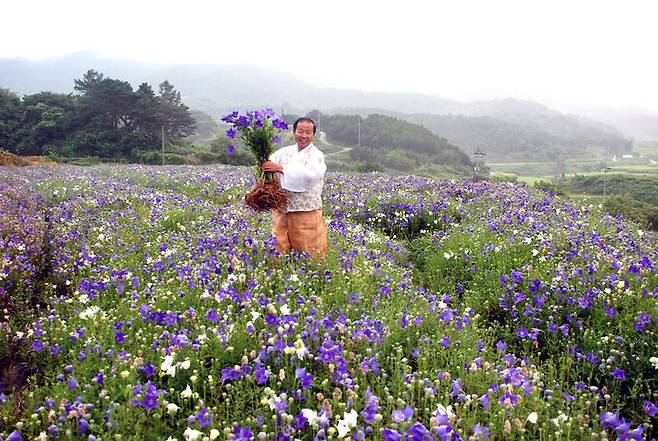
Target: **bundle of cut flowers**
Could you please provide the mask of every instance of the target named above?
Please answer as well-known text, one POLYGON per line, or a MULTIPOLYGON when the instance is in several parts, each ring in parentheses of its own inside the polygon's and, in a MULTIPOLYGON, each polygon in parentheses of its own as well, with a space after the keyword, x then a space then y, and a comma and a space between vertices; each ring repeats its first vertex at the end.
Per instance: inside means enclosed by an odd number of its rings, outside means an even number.
MULTIPOLYGON (((262 110, 250 111, 243 115, 236 111, 220 119, 231 126, 226 132, 227 136, 232 139, 238 137, 253 154, 257 161, 256 177, 257 181, 254 189, 245 196, 245 203, 256 211, 261 212, 267 211, 277 208, 282 209, 287 202, 287 194, 280 186, 273 172, 263 172, 261 166, 264 162, 268 161, 273 151, 273 145, 280 141, 277 131, 289 129, 287 123, 281 118, 276 117, 273 109, 267 108, 262 110)), ((229 144, 229 153, 235 150, 233 146, 229 144)))

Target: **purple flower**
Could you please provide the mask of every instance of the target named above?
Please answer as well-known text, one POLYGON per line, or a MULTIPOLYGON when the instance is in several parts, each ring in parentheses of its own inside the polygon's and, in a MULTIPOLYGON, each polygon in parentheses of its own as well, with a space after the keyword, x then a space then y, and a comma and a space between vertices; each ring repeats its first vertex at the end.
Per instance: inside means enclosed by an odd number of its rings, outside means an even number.
POLYGON ((399 423, 408 420, 412 418, 414 413, 413 408, 411 408, 408 404, 404 409, 400 409, 393 411, 392 416, 393 423, 394 422, 399 423))
POLYGON ((219 315, 215 309, 209 309, 206 314, 206 319, 209 321, 214 324, 215 323, 219 320, 219 315))
POLYGON ((234 139, 236 135, 236 130, 232 127, 227 130, 226 129, 226 134, 230 139, 234 139))
POLYGON ((521 396, 513 394, 508 391, 499 398, 499 402, 505 406, 509 407, 513 407, 517 405, 520 399, 520 397, 521 396))
POLYGON ((158 397, 163 392, 158 389, 154 384, 148 381, 144 387, 140 383, 133 387, 133 397, 138 397, 133 400, 133 405, 137 407, 141 407, 147 410, 151 410, 159 407, 158 397), (141 393, 142 395, 142 400, 137 399, 141 393))
POLYGON ((231 155, 236 153, 235 145, 229 144, 227 146, 227 154, 231 155))
POLYGON ((207 409, 204 405, 204 407, 202 407, 198 415, 197 416, 197 421, 199 424, 200 428, 203 428, 212 423, 212 419, 210 414, 207 409))
POLYGON ((57 438, 60 433, 60 431, 59 427, 53 424, 51 424, 47 429, 48 433, 54 438, 57 438))
POLYGON ((411 427, 407 431, 407 435, 406 440, 413 441, 423 441, 427 439, 427 435, 429 435, 428 430, 424 426, 424 425, 419 422, 414 422, 411 427))
POLYGON ((141 370, 147 378, 150 378, 155 373, 155 369, 153 365, 149 362, 142 367, 141 366, 141 370))
POLYGON ((276 118, 272 121, 272 125, 275 129, 276 128, 283 130, 288 130, 288 124, 281 118, 276 118))
POLYGON ((265 366, 260 363, 257 363, 256 366, 255 372, 255 376, 257 384, 261 385, 266 383, 270 375, 270 373, 265 366))
POLYGON ((384 428, 386 429, 381 429, 380 433, 385 441, 397 441, 401 440, 401 433, 396 430, 392 429, 384 428))
POLYGON ((78 425, 79 435, 82 435, 86 433, 89 429, 89 424, 85 418, 80 418, 78 421, 78 425))
POLYGON ((440 340, 439 343, 445 348, 449 348, 451 347, 450 338, 449 336, 446 336, 440 340))
POLYGON ((615 368, 611 373, 611 376, 616 379, 621 380, 626 380, 625 372, 624 370, 619 368, 615 368))
POLYGON ((312 385, 312 381, 313 383, 314 376, 310 374, 306 374, 306 368, 298 368, 295 370, 295 374, 296 378, 300 380, 301 386, 304 389, 310 388, 312 385))
POLYGON ((475 437, 481 440, 485 440, 489 438, 489 431, 488 427, 484 426, 481 426, 478 422, 472 429, 475 437))
POLYGON ((515 269, 515 270, 512 271, 512 279, 514 283, 518 284, 522 284, 524 279, 523 280, 523 275, 521 271, 515 269))
POLYGON ((635 330, 639 332, 643 332, 646 325, 650 324, 651 322, 651 315, 645 312, 640 312, 636 320, 635 329, 635 330))
POLYGON ((72 377, 69 381, 67 381, 68 390, 70 391, 80 386, 76 377, 72 377))
POLYGON ((7 438, 7 441, 22 441, 22 439, 21 432, 17 431, 13 431, 7 438))
POLYGON ((649 401, 644 401, 643 406, 645 410, 647 415, 652 418, 657 416, 658 414, 658 405, 653 403, 649 401))
MULTIPOLYGON (((44 349, 45 345, 44 344, 41 340, 37 339, 35 339, 31 347, 35 352, 39 352, 44 349)), ((20 437, 20 432, 18 432, 19 434, 20 437)))
POLYGON ((484 409, 487 410, 491 407, 489 396, 489 392, 487 392, 479 398, 479 400, 482 404, 484 409))
POLYGON ((507 344, 503 341, 498 341, 496 344, 496 346, 497 350, 501 351, 501 352, 506 350, 507 346, 507 344))
POLYGON ((253 434, 249 427, 234 426, 233 430, 234 430, 233 434, 228 438, 232 441, 250 441, 254 439, 253 434))
POLYGON ((361 414, 364 420, 369 423, 373 423, 376 419, 375 415, 379 412, 380 407, 378 403, 380 398, 372 394, 369 385, 365 394, 366 404, 361 414))
POLYGON ((242 377, 242 372, 243 371, 228 367, 221 370, 222 376, 222 383, 229 381, 236 380, 242 377))

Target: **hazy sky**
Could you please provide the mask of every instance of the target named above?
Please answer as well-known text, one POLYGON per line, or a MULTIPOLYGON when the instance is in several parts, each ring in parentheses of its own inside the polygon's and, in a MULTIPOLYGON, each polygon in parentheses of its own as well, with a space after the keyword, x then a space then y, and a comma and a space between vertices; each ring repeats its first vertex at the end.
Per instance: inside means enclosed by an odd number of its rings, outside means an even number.
POLYGON ((252 64, 291 72, 303 80, 316 85, 373 91, 418 92, 461 100, 515 97, 542 101, 641 107, 658 112, 658 1, 654 0, 509 0, 409 0, 393 2, 363 0, 199 1, 51 0, 9 0, 3 4, 0 31, 0 57, 45 58, 85 50, 108 56, 166 63, 252 64))

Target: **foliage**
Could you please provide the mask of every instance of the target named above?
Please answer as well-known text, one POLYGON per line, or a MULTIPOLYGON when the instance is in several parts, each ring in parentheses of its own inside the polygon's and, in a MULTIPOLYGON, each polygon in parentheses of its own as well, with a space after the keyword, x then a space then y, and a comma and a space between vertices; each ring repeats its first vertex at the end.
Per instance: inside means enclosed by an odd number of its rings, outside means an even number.
MULTIPOLYGON (((406 176, 327 174, 323 208, 331 245, 326 260, 315 262, 302 255, 277 253, 268 217, 246 209, 240 197, 255 181, 244 167, 119 166, 0 169, 0 184, 27 187, 14 193, 14 207, 27 206, 39 197, 51 220, 47 251, 15 239, 10 262, 27 261, 40 254, 49 263, 38 276, 47 302, 18 328, 1 323, 0 334, 18 356, 38 369, 13 392, 0 393, 0 436, 4 439, 66 438, 79 439, 367 439, 634 439, 655 437, 658 379, 656 237, 590 207, 523 185, 485 181, 435 180, 406 176)), ((12 210, 19 226, 30 224, 27 214, 41 209, 12 210)))
POLYGON ((603 174, 583 176, 575 176, 566 180, 566 185, 569 192, 576 193, 582 193, 598 195, 603 195, 604 191, 608 195, 623 195, 628 194, 640 201, 654 205, 658 205, 658 176, 640 176, 625 174, 603 174))
POLYGON ((533 187, 548 193, 551 193, 558 196, 564 196, 565 194, 564 190, 558 185, 554 183, 541 180, 534 182, 533 187))
POLYGON ((77 95, 67 95, 44 92, 26 96, 21 100, 7 92, 0 93, 0 111, 3 117, 0 126, 0 143, 4 143, 10 152, 25 155, 46 155, 75 157, 90 156, 143 160, 143 155, 133 156, 133 152, 147 152, 160 149, 162 128, 169 141, 194 133, 195 124, 187 107, 182 103, 180 94, 167 80, 160 84, 159 96, 155 94, 149 84, 143 82, 135 92, 129 82, 108 78, 94 70, 90 70, 74 82, 77 95))
POLYGON ((629 194, 624 195, 616 195, 605 199, 603 205, 606 211, 612 215, 617 216, 621 216, 637 223, 640 227, 655 231, 658 231, 658 205, 651 204, 637 200, 629 194))

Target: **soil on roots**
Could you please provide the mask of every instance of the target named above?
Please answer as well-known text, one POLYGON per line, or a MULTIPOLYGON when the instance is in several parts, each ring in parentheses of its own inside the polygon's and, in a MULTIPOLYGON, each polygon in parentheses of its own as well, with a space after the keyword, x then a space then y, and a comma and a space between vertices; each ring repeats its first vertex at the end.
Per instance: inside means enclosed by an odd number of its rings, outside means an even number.
POLYGON ((253 190, 248 193, 245 197, 245 203, 257 212, 266 212, 276 208, 280 209, 284 208, 288 200, 286 192, 275 182, 266 183, 258 182, 253 190))

